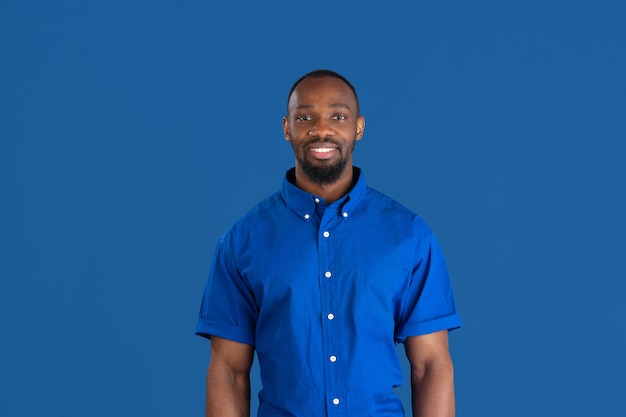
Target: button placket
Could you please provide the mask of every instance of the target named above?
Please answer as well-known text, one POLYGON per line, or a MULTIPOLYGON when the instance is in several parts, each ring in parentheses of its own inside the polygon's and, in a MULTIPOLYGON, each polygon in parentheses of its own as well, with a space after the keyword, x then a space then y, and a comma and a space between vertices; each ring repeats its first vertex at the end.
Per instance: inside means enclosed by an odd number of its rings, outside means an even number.
POLYGON ((343 397, 345 390, 345 382, 343 378, 342 366, 339 360, 341 354, 341 329, 334 313, 338 309, 341 291, 341 274, 337 275, 335 268, 337 260, 338 241, 337 228, 341 226, 344 219, 341 214, 327 209, 321 221, 318 237, 319 258, 320 266, 319 276, 322 295, 322 311, 327 312, 322 327, 324 341, 323 346, 324 363, 325 389, 329 396, 328 399, 333 410, 328 416, 343 415, 344 410, 343 397))

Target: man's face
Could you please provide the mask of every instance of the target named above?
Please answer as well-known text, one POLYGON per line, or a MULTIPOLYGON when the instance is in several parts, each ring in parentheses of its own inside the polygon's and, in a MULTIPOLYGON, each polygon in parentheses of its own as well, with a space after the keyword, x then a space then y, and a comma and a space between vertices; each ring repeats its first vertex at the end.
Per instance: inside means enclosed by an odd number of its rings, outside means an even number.
POLYGON ((321 185, 333 184, 340 178, 347 168, 352 168, 352 155, 356 140, 360 140, 363 134, 364 118, 358 114, 357 103, 353 92, 342 80, 332 77, 308 78, 301 81, 292 94, 288 104, 288 114, 283 121, 283 127, 286 140, 290 141, 296 158, 296 169, 300 168, 312 182, 321 185))

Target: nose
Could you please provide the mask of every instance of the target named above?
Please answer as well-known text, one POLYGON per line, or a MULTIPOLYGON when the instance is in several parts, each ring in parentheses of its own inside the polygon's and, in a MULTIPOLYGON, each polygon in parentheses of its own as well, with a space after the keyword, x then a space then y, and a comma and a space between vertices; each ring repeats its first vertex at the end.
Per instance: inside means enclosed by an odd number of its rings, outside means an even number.
POLYGON ((317 120, 311 127, 308 133, 309 136, 326 137, 328 136, 333 137, 334 131, 328 122, 323 120, 317 120))

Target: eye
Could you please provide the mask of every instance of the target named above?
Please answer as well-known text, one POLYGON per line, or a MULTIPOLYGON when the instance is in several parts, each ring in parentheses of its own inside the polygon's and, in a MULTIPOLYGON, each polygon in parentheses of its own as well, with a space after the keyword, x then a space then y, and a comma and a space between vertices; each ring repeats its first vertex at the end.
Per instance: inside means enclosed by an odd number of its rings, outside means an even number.
POLYGON ((299 121, 308 121, 312 120, 312 117, 309 115, 298 115, 297 117, 296 115, 296 120, 299 121))
POLYGON ((344 115, 342 114, 339 114, 332 116, 332 119, 335 120, 345 120, 348 118, 344 115))

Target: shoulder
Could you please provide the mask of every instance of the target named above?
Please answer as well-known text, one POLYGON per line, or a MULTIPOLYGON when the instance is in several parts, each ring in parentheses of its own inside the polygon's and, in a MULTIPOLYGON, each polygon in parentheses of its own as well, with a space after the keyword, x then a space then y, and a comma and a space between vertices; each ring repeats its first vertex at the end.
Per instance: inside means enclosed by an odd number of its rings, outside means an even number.
POLYGON ((396 200, 381 192, 371 188, 368 189, 363 202, 360 206, 363 214, 365 224, 376 225, 375 230, 369 233, 376 233, 378 238, 382 235, 392 235, 394 239, 398 239, 406 243, 412 242, 416 247, 418 251, 427 250, 436 240, 432 230, 423 218, 415 212, 396 200))
POLYGON ((385 194, 368 186, 367 191, 364 199, 365 205, 368 209, 379 213, 387 218, 399 221, 405 224, 408 222, 427 229, 429 228, 421 216, 401 203, 385 194))
POLYGON ((279 191, 275 193, 267 197, 251 208, 228 228, 222 237, 222 240, 230 238, 237 235, 246 234, 272 223, 272 219, 280 216, 286 207, 279 191))

